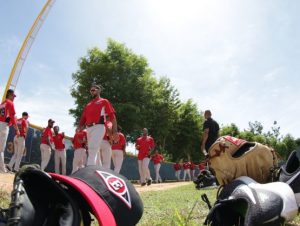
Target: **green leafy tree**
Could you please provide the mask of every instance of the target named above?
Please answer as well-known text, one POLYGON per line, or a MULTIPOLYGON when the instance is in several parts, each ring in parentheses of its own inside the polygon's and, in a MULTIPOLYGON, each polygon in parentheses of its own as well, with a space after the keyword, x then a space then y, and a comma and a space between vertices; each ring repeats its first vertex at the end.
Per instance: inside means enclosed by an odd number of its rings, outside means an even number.
POLYGON ((190 159, 194 161, 197 161, 201 158, 200 153, 200 139, 202 136, 202 125, 204 120, 202 115, 198 111, 196 104, 195 105, 190 98, 187 102, 182 104, 178 110, 179 114, 179 118, 176 123, 176 127, 177 135, 176 133, 173 147, 170 151, 173 157, 173 161, 177 160, 181 158, 186 159, 190 159))
POLYGON ((242 139, 246 140, 250 142, 254 141, 254 136, 255 136, 251 131, 245 130, 241 132, 240 133, 238 137, 242 139))
POLYGON ((287 151, 285 157, 288 157, 291 152, 296 149, 297 145, 295 141, 295 140, 292 135, 288 134, 283 138, 282 142, 286 145, 287 149, 287 151))
POLYGON ((288 150, 287 145, 283 142, 277 142, 275 146, 275 149, 283 159, 285 159, 289 156, 287 154, 288 150))
POLYGON ((255 135, 262 134, 263 128, 262 124, 260 122, 256 121, 254 123, 252 122, 247 123, 249 124, 249 128, 250 132, 254 134, 255 135))
POLYGON ((238 137, 240 133, 240 132, 236 124, 232 123, 229 125, 223 126, 220 131, 220 135, 222 136, 229 135, 234 137, 238 137))

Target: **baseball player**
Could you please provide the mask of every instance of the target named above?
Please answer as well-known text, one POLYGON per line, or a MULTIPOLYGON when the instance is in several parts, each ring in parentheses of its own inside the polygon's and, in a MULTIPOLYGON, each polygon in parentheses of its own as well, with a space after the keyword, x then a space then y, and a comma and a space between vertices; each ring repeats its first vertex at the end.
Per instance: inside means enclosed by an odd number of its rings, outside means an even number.
POLYGON ((118 173, 120 172, 122 165, 124 157, 126 154, 126 139, 123 133, 121 133, 121 128, 122 127, 118 126, 118 131, 119 139, 116 143, 115 140, 112 145, 112 158, 114 166, 114 171, 118 173))
POLYGON ((8 89, 6 93, 6 99, 5 101, 1 103, 0 108, 0 173, 2 172, 3 173, 7 172, 6 169, 4 161, 4 152, 8 135, 9 130, 9 126, 13 125, 15 129, 16 135, 17 137, 21 136, 18 128, 16 124, 15 114, 16 116, 16 114, 13 101, 16 96, 13 90, 12 89, 8 89))
POLYGON ((66 152, 65 148, 64 139, 65 136, 63 132, 61 133, 59 133, 59 126, 54 126, 53 131, 54 129, 54 134, 53 139, 55 147, 54 157, 55 161, 55 173, 59 174, 60 172, 60 165, 61 163, 62 174, 65 175, 66 175, 66 152))
POLYGON ((82 130, 76 129, 76 132, 72 140, 72 142, 74 150, 73 165, 72 174, 78 170, 79 169, 84 167, 86 159, 86 154, 87 156, 86 150, 87 138, 87 134, 85 130, 82 130))
POLYGON ((107 115, 105 125, 105 134, 103 138, 101 143, 99 152, 97 154, 97 160, 96 165, 101 166, 101 162, 102 164, 102 166, 107 169, 110 169, 112 156, 112 150, 111 146, 112 142, 112 123, 107 115))
POLYGON ((161 183, 162 181, 161 177, 159 173, 160 168, 161 166, 161 162, 165 160, 164 159, 162 155, 158 153, 158 150, 156 150, 154 155, 151 158, 152 162, 153 161, 155 172, 156 177, 155 178, 155 183, 161 183))
POLYGON ((175 176, 177 179, 177 181, 180 181, 180 178, 181 166, 179 162, 176 162, 173 166, 173 167, 175 171, 175 176))
POLYGON ((41 170, 43 170, 44 171, 49 162, 51 155, 51 150, 54 149, 53 136, 52 129, 55 122, 51 119, 49 119, 48 122, 48 126, 43 130, 41 138, 41 143, 40 147, 41 153, 41 170))
POLYGON ((136 140, 136 142, 135 146, 138 151, 138 163, 140 178, 141 185, 143 186, 147 185, 151 185, 152 181, 152 180, 148 166, 150 161, 150 153, 155 147, 154 139, 150 136, 148 136, 148 132, 147 128, 143 128, 143 135, 136 140))
POLYGON ((184 171, 183 181, 187 180, 186 179, 186 175, 187 176, 189 177, 188 181, 192 180, 191 179, 190 170, 190 166, 192 164, 188 161, 187 161, 183 163, 183 167, 184 171))
POLYGON ((14 140, 14 154, 11 159, 8 165, 7 166, 9 170, 14 171, 18 171, 20 166, 21 160, 24 152, 25 146, 25 140, 29 125, 27 120, 28 118, 28 114, 27 112, 23 112, 22 114, 22 118, 18 119, 17 122, 16 121, 20 134, 20 136, 15 135, 14 140))
POLYGON ((206 163, 204 162, 200 162, 199 165, 199 172, 200 172, 206 169, 206 163))
POLYGON ((92 84, 90 91, 93 100, 88 103, 85 107, 80 120, 79 127, 81 130, 85 126, 87 127, 87 131, 88 149, 89 155, 87 161, 87 165, 96 165, 97 158, 97 154, 100 149, 101 143, 105 133, 105 126, 104 126, 106 119, 105 115, 107 114, 110 118, 112 125, 113 140, 118 140, 117 129, 117 121, 115 115, 115 111, 110 102, 106 99, 100 97, 100 93, 101 91, 100 86, 92 84))
POLYGON ((193 181, 194 180, 196 165, 192 162, 191 161, 190 168, 191 180, 193 181))

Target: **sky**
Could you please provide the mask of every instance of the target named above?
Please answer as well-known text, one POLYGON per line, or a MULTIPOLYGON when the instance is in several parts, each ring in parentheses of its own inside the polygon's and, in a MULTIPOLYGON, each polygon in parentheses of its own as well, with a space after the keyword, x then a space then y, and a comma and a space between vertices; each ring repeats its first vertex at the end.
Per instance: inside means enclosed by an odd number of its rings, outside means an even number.
MULTIPOLYGON (((247 129, 249 120, 262 122, 266 133, 276 119, 283 135, 289 133, 296 138, 300 137, 300 92, 299 88, 300 80, 300 30, 299 1, 262 0, 227 0, 221 1, 206 0, 57 0, 40 30, 32 46, 22 70, 16 91, 15 105, 18 116, 25 110, 30 114, 29 122, 45 127, 49 118, 55 119, 57 125, 70 136, 74 135, 73 119, 67 111, 74 106, 74 100, 69 93, 73 83, 71 75, 79 69, 78 62, 79 58, 87 55, 87 50, 93 47, 106 48, 108 37, 123 43, 137 54, 145 56, 156 77, 167 76, 178 90, 182 101, 192 98, 201 111, 211 109, 214 119, 222 125, 234 123, 241 129, 247 129)), ((46 1, 18 0, 0 1, 0 95, 2 96, 10 72, 21 45, 34 21, 46 1)))

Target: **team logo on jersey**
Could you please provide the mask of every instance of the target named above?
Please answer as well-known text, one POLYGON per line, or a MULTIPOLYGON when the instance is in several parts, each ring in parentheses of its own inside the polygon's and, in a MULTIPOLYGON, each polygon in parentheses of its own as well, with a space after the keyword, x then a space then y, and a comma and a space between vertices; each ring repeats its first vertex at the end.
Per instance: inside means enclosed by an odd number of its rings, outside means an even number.
POLYGON ((104 181, 107 188, 130 208, 131 208, 131 199, 130 194, 128 190, 127 186, 124 180, 114 175, 104 171, 96 170, 96 172, 101 178, 104 181))

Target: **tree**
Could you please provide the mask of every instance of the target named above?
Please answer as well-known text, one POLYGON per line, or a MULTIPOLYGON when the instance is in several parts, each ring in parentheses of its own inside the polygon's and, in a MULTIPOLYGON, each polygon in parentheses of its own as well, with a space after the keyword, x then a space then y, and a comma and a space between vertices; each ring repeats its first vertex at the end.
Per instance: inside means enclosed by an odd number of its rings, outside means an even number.
POLYGON ((283 138, 282 143, 284 143, 285 144, 287 148, 285 157, 288 157, 291 152, 296 149, 297 146, 294 137, 289 134, 288 134, 283 138))
POLYGON ((231 125, 224 126, 221 128, 220 133, 221 136, 229 135, 235 137, 237 137, 238 136, 240 132, 237 126, 233 123, 229 124, 231 125))
POLYGON ((148 65, 147 61, 143 56, 139 56, 135 54, 123 44, 121 44, 109 39, 107 49, 103 51, 97 48, 93 48, 89 50, 87 56, 83 57, 79 60, 79 65, 80 69, 75 73, 72 76, 74 83, 71 89, 71 94, 75 99, 75 108, 69 110, 74 117, 77 124, 84 107, 90 100, 90 96, 89 89, 92 83, 100 84, 104 87, 101 96, 110 100, 116 110, 117 114, 118 123, 122 126, 124 133, 129 134, 129 138, 140 131, 140 123, 143 119, 141 116, 145 104, 148 100, 147 98, 152 97, 150 90, 145 88, 150 80, 154 80, 151 76, 152 72, 148 65))
POLYGON ((247 123, 249 124, 249 128, 250 132, 254 134, 255 135, 262 134, 263 127, 261 123, 257 121, 253 122, 255 123, 251 122, 247 123))
POLYGON ((72 75, 74 83, 71 89, 71 94, 75 99, 75 109, 70 109, 70 113, 75 117, 76 123, 78 122, 84 107, 90 100, 90 96, 89 89, 92 83, 100 84, 104 87, 101 96, 110 100, 116 111, 117 119, 127 137, 127 140, 133 142, 140 134, 142 128, 146 127, 155 140, 158 148, 167 152, 166 146, 173 146, 175 130, 175 122, 178 121, 178 109, 181 104, 178 92, 167 77, 162 77, 157 79, 152 75, 152 71, 149 67, 147 61, 143 56, 139 56, 135 54, 123 44, 121 44, 109 39, 106 50, 102 50, 95 48, 88 50, 87 56, 80 58, 79 65, 79 70, 72 75))
POLYGON ((191 159, 194 161, 200 159, 200 139, 202 136, 202 125, 204 120, 202 115, 198 111, 196 104, 195 105, 190 98, 187 102, 182 104, 178 110, 179 115, 179 119, 176 123, 176 129, 177 133, 175 136, 174 145, 170 151, 172 154, 173 160, 175 161, 181 158, 187 159, 191 159))
POLYGON ((240 133, 238 137, 238 138, 243 139, 250 142, 254 141, 254 136, 255 136, 251 131, 245 130, 241 132, 240 133))

